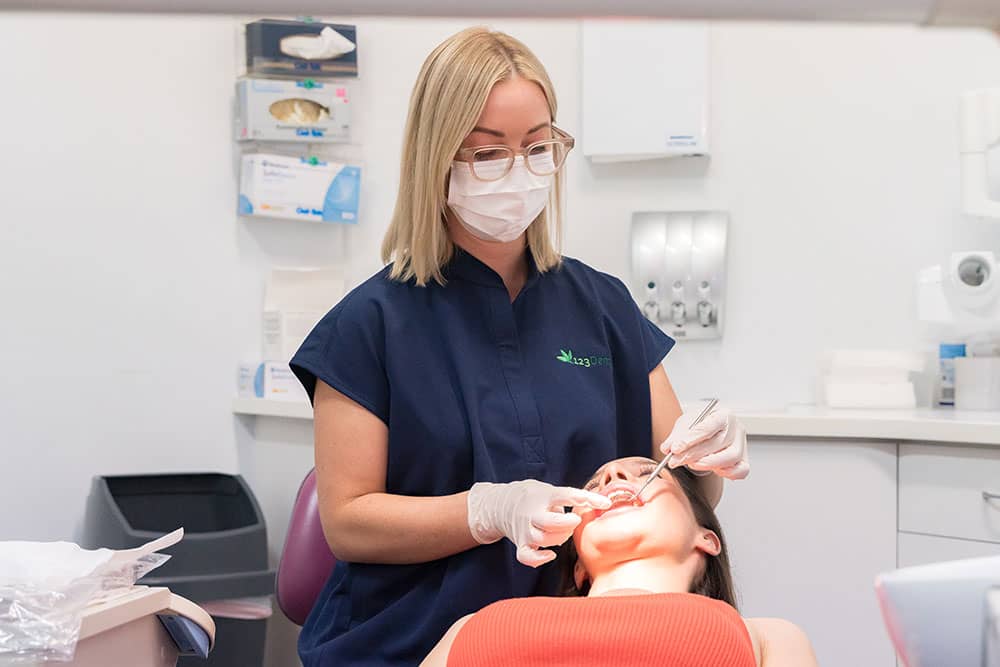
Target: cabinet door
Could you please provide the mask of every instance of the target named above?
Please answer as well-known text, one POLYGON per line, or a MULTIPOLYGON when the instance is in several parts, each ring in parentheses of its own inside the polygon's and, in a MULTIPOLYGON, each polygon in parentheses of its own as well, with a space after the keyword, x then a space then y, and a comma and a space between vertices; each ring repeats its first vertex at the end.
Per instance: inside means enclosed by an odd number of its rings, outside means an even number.
POLYGON ((1000 543, 1000 485, 1000 448, 995 447, 922 444, 905 444, 900 446, 899 461, 899 527, 902 531, 946 537, 1000 543))
POLYGON ((898 537, 899 557, 899 568, 956 560, 996 556, 1000 556, 1000 544, 987 542, 948 538, 900 532, 898 537))
POLYGON ((750 446, 751 474, 746 480, 727 483, 718 511, 728 542, 743 615, 779 617, 794 621, 809 635, 821 665, 863 665, 867 667, 892 667, 895 663, 894 653, 883 624, 873 587, 876 575, 896 568, 896 444, 859 441, 774 439, 752 439, 750 446))

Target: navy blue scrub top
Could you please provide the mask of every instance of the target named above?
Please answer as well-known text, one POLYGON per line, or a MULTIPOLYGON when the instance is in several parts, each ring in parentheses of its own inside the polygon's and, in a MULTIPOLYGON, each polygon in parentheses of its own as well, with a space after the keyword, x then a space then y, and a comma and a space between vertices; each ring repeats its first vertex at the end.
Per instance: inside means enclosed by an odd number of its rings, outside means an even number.
MULTIPOLYGON (((388 266, 351 292, 318 323, 291 361, 291 367, 312 398, 317 378, 360 404, 388 425, 387 493, 417 496, 449 495, 467 490, 477 481, 506 482, 531 478, 557 485, 581 485, 603 463, 622 456, 650 456, 652 441, 648 376, 675 343, 642 315, 622 281, 566 257, 558 268, 539 274, 529 254, 529 278, 513 304, 499 274, 458 248, 443 272, 448 284, 391 281, 388 266)), ((456 619, 503 598, 556 594, 560 566, 553 562, 535 570, 517 562, 512 542, 506 539, 435 561, 408 566, 338 562, 299 636, 299 654, 305 667, 417 665, 456 619)))

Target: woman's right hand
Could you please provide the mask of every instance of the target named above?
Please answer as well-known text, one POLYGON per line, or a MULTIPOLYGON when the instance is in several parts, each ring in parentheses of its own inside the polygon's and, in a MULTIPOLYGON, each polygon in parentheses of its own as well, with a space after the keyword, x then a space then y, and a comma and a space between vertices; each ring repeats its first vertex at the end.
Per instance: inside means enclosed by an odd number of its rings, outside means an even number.
POLYGON ((554 559, 557 555, 546 547, 561 545, 570 537, 580 521, 579 514, 563 512, 566 506, 606 509, 611 505, 609 499, 602 495, 570 487, 558 487, 532 479, 506 483, 475 483, 468 493, 468 524, 473 537, 481 544, 490 544, 506 536, 517 546, 517 561, 532 567, 538 567, 554 559))

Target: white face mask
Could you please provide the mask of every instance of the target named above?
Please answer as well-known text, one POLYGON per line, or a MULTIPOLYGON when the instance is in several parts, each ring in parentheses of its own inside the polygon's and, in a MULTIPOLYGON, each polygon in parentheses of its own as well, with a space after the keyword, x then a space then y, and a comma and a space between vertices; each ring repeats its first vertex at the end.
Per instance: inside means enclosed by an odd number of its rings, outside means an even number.
MULTIPOLYGON (((451 170, 448 203, 468 230, 479 239, 506 242, 516 240, 543 210, 549 198, 552 176, 537 176, 526 168, 523 156, 517 155, 509 173, 496 181, 482 181, 473 176, 468 163, 454 162, 451 170)), ((491 169, 501 170, 505 168, 507 160, 494 160, 475 164, 478 173, 486 173, 491 169)))

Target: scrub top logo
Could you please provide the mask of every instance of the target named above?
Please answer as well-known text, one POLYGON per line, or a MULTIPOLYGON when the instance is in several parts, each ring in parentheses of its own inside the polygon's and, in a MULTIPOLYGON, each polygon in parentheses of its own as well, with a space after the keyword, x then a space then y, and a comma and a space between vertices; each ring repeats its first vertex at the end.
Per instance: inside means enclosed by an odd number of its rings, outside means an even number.
POLYGON ((590 355, 586 356, 574 356, 571 350, 564 350, 560 349, 560 354, 556 356, 556 360, 566 363, 591 368, 589 367, 609 366, 611 363, 611 358, 608 356, 590 355))

